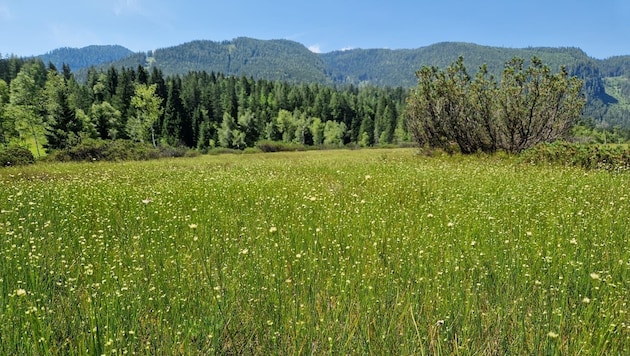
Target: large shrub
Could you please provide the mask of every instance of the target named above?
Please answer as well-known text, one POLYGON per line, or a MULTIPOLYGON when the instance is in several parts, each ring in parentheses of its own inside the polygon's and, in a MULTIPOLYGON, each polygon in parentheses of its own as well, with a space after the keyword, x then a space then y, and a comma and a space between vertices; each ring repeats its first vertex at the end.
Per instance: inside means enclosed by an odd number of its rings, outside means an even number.
POLYGON ((489 74, 485 65, 480 68, 474 79, 468 74, 461 58, 444 70, 434 67, 424 67, 416 73, 419 87, 411 91, 407 104, 408 125, 411 133, 417 143, 422 147, 440 148, 449 151, 453 143, 457 144, 460 152, 467 154, 479 151, 493 152, 500 148, 511 153, 521 152, 543 142, 552 142, 566 137, 575 122, 579 117, 585 101, 581 94, 582 82, 575 77, 570 77, 564 68, 555 74, 535 56, 526 68, 523 59, 515 58, 507 63, 499 83, 489 74))
POLYGON ((7 166, 13 166, 33 164, 36 161, 32 153, 28 148, 20 146, 10 146, 8 147, 0 147, 0 166, 6 167, 7 166))
POLYGON ((153 147, 151 144, 131 141, 127 140, 114 140, 110 141, 102 140, 86 140, 73 147, 55 152, 51 155, 53 160, 62 161, 98 161, 102 160, 107 161, 144 160, 172 157, 177 157, 190 156, 189 150, 185 148, 166 146, 153 147))

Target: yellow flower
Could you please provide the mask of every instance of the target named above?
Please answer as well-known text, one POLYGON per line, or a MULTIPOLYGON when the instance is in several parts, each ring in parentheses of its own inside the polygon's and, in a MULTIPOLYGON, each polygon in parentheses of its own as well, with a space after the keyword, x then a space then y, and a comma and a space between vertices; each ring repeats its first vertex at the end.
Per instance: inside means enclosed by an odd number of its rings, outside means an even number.
POLYGON ((20 297, 26 296, 27 293, 25 289, 21 289, 21 288, 16 290, 16 295, 20 297))

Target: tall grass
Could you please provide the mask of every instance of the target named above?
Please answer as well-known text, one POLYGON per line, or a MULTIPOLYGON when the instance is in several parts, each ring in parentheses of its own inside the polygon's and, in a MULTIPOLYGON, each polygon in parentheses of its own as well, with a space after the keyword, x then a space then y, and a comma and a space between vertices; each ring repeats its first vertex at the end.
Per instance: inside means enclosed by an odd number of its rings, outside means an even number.
POLYGON ((630 178, 629 174, 517 165, 509 158, 467 157, 418 157, 412 149, 391 150, 331 151, 215 156, 133 163, 49 164, 0 170, 0 354, 508 354, 627 354, 630 350, 630 178))

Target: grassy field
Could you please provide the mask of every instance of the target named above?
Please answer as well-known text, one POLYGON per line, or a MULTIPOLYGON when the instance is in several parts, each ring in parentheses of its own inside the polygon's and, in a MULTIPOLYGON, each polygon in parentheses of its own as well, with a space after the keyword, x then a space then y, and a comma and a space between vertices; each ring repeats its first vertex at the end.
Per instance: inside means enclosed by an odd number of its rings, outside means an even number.
POLYGON ((506 157, 423 157, 411 149, 399 149, 209 156, 184 159, 121 163, 48 164, 0 170, 0 354, 419 354, 629 354, 630 342, 630 174, 520 165, 506 157))

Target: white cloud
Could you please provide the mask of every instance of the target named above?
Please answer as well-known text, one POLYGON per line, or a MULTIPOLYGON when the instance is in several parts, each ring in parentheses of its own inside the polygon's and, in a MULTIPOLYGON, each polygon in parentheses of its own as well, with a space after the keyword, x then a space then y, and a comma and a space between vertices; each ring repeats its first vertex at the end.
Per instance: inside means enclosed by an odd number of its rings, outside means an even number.
POLYGON ((340 49, 342 50, 340 51, 347 51, 355 49, 355 47, 345 47, 340 49))
POLYGON ((320 46, 321 45, 315 44, 308 47, 308 48, 311 52, 316 53, 322 53, 320 46))

